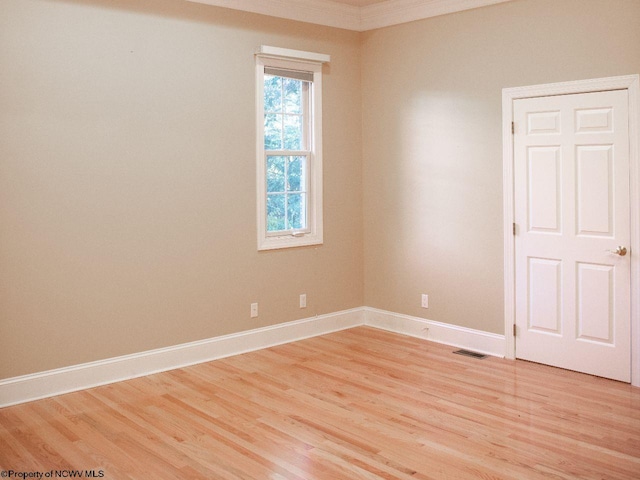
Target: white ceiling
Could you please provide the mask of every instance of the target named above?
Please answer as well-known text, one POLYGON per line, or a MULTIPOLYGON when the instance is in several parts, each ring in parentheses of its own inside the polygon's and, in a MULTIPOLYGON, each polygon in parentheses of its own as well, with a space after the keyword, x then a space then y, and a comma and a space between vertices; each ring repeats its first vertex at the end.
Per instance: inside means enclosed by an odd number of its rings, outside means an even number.
POLYGON ((365 31, 456 12, 506 2, 512 0, 186 0, 192 2, 201 3, 311 23, 358 31, 365 31))

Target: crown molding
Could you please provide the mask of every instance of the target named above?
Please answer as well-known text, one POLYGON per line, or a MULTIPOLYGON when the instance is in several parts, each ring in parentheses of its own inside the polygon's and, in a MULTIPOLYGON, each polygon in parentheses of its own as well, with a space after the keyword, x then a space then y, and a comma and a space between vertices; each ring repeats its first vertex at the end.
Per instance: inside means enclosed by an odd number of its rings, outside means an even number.
POLYGON ((362 7, 353 6, 329 0, 186 0, 195 3, 199 3, 299 21, 356 31, 365 31, 461 11, 507 2, 512 0, 390 0, 362 7))

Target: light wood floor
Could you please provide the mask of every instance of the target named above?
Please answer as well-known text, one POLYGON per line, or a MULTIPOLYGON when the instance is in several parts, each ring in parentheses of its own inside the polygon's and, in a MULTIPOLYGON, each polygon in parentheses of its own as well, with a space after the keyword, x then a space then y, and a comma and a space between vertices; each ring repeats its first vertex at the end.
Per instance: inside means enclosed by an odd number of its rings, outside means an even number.
POLYGON ((640 389, 625 384, 524 362, 490 358, 479 360, 452 354, 453 348, 363 327, 183 369, 21 405, 0 409, 0 470, 49 472, 62 469, 103 471, 105 479, 332 479, 640 479, 640 389))

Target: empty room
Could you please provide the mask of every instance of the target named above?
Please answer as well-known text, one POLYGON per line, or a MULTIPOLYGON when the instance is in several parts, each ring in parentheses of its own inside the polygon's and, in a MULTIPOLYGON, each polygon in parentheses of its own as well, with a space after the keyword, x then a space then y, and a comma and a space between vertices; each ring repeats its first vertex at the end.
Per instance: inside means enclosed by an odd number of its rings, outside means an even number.
POLYGON ((0 474, 2 478, 209 479, 640 479, 640 7, 640 0, 0 0, 0 474))

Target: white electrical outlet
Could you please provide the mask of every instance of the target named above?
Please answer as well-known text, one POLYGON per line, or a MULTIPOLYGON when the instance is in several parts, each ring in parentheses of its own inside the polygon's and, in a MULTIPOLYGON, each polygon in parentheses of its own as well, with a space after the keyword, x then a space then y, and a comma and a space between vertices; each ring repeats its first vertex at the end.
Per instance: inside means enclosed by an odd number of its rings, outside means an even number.
POLYGON ((307 301, 306 294, 301 294, 299 300, 299 306, 301 309, 307 307, 307 301))
POLYGON ((429 308, 429 302, 428 295, 426 294, 422 294, 421 303, 422 308, 429 308))
POLYGON ((251 318, 259 317, 258 316, 258 303, 252 303, 250 312, 251 318))

